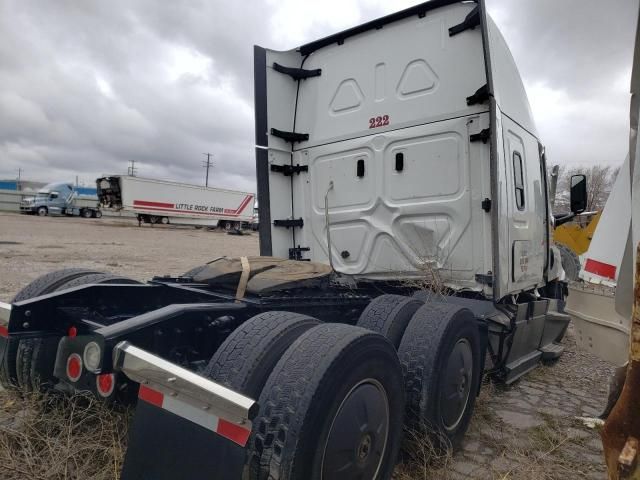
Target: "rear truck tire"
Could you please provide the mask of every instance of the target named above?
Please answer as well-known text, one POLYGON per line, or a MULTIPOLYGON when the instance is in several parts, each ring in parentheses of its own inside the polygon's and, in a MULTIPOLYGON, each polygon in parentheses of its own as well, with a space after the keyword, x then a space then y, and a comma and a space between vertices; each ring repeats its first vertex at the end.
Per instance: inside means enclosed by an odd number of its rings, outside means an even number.
POLYGON ((565 273, 567 280, 571 281, 575 281, 579 280, 579 274, 581 267, 580 261, 578 255, 572 250, 564 244, 554 244, 560 252, 561 260, 561 264, 565 273))
MULTIPOLYGON (((29 299, 55 291, 59 286, 73 279, 86 275, 97 273, 95 270, 84 269, 80 268, 69 268, 48 273, 34 280, 17 293, 11 302, 13 303, 29 299)), ((0 360, 0 385, 6 388, 17 386, 17 376, 16 365, 19 342, 17 339, 8 338, 4 356, 0 360)))
POLYGON ((168 217, 161 217, 160 219, 160 223, 164 225, 168 225, 170 222, 168 217))
POLYGON ((450 304, 429 302, 417 310, 409 324, 402 339, 398 352, 404 376, 407 399, 406 425, 420 436, 429 436, 435 448, 444 450, 458 447, 469 425, 479 387, 483 365, 480 333, 473 313, 468 309, 450 304))
POLYGON ((425 303, 416 298, 390 294, 386 294, 377 297, 369 303, 360 316, 357 325, 379 333, 386 337, 393 344, 396 349, 398 348, 405 330, 415 312, 425 303))
POLYGON ((96 210, 94 211, 93 212, 93 217, 99 219, 100 217, 101 219, 103 215, 101 211, 102 210, 96 210))
MULTIPOLYGON (((18 345, 16 359, 16 376, 18 386, 25 391, 35 391, 48 389, 53 378, 53 366, 50 360, 57 350, 59 338, 34 338, 21 340, 18 345)), ((58 286, 55 291, 62 290, 83 285, 113 283, 136 284, 140 282, 127 278, 107 273, 90 273, 72 279, 58 286)))
POLYGON ((320 324, 320 320, 301 314, 282 311, 272 311, 258 314, 245 322, 231 333, 214 354, 203 373, 204 376, 252 398, 258 398, 272 370, 283 354, 298 337, 311 328, 320 324))
POLYGON ((37 215, 42 217, 48 215, 48 208, 44 206, 40 206, 36 211, 37 215))
POLYGON ((83 218, 91 218, 92 216, 92 211, 89 209, 82 209, 80 213, 83 218))
POLYGON ((393 345, 383 336, 359 327, 343 324, 322 324, 306 331, 287 349, 269 377, 259 399, 260 411, 254 422, 248 453, 248 477, 252 479, 288 480, 349 480, 357 478, 387 480, 391 477, 402 440, 404 401, 402 371, 393 345))

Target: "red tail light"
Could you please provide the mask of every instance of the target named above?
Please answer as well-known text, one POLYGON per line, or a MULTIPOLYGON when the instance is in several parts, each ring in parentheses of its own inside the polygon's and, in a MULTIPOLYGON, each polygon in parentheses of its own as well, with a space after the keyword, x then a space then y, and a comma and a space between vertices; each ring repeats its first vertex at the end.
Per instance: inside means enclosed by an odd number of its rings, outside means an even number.
POLYGON ((67 376, 72 382, 76 382, 81 377, 82 371, 82 360, 79 354, 74 353, 69 356, 67 360, 66 370, 67 376))
POLYGON ((96 377, 96 387, 99 394, 103 397, 109 397, 113 393, 115 386, 115 378, 114 374, 101 374, 96 377))

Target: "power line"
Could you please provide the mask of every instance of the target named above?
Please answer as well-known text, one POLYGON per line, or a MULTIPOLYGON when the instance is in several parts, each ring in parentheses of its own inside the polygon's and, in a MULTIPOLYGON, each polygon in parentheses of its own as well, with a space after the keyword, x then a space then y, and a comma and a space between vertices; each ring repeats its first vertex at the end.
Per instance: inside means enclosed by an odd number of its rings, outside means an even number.
POLYGON ((202 154, 207 156, 207 158, 206 163, 204 160, 202 166, 206 168, 206 173, 205 186, 208 187, 209 170, 213 165, 211 162, 211 157, 213 157, 213 154, 209 153, 204 153, 202 154))

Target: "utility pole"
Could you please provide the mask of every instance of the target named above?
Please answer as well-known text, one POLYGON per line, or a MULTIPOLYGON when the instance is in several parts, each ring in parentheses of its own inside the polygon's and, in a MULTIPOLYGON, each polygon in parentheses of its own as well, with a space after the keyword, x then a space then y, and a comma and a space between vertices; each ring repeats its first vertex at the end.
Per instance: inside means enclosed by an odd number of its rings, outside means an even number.
POLYGON ((206 168, 206 175, 205 186, 208 187, 209 170, 212 165, 211 161, 211 157, 214 155, 210 153, 203 153, 204 156, 205 154, 207 158, 206 163, 204 160, 202 166, 206 168))
POLYGON ((135 160, 130 160, 130 165, 128 169, 128 175, 131 176, 135 176, 137 170, 135 167, 135 160))
POLYGON ((18 168, 17 186, 17 190, 21 190, 21 178, 22 168, 18 168))

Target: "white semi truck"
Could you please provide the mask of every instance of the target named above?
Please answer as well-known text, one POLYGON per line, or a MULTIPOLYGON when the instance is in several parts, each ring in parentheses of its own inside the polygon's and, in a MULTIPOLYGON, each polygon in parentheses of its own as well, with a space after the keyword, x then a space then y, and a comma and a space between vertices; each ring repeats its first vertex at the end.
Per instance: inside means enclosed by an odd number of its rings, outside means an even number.
MULTIPOLYGON (((430 437, 437 447, 458 446, 468 426, 483 374, 509 384, 544 361, 559 358, 569 318, 563 311, 567 289, 558 251, 549 243, 552 226, 544 152, 518 71, 501 34, 486 13, 484 1, 433 0, 285 52, 254 48, 256 152, 261 257, 217 258, 178 277, 157 277, 145 284, 88 270, 69 269, 47 274, 22 290, 11 305, 0 306, 0 379, 7 385, 90 391, 109 402, 138 397, 122 479, 259 479, 322 480, 390 479, 406 428, 430 437)), ((587 202, 584 176, 572 179, 571 203, 573 214, 583 211, 587 202)))
POLYGON ((96 180, 98 197, 103 208, 114 211, 132 213, 137 216, 139 223, 160 224, 197 225, 212 227, 219 226, 228 230, 241 227, 243 223, 251 223, 253 219, 253 208, 255 201, 255 194, 229 190, 133 176, 106 176, 96 180))

